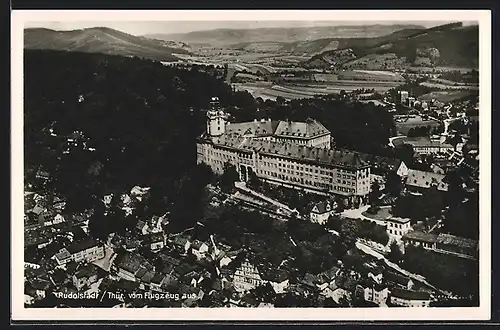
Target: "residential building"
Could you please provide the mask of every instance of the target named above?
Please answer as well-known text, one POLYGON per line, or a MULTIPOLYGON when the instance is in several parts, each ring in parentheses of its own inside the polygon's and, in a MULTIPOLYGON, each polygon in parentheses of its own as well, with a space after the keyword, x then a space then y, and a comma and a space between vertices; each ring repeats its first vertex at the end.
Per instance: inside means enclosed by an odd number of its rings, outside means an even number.
POLYGON ((191 244, 189 238, 181 235, 177 235, 179 236, 174 236, 171 240, 172 245, 174 249, 183 254, 185 254, 189 251, 191 244))
POLYGON ((87 265, 80 267, 77 271, 73 276, 72 280, 75 287, 78 291, 80 291, 85 288, 89 287, 93 283, 97 282, 98 277, 97 268, 92 264, 87 264, 87 265))
POLYGON ((446 154, 450 151, 453 151, 454 149, 453 145, 444 142, 441 138, 438 140, 432 139, 428 137, 413 137, 411 138, 406 138, 402 139, 403 143, 408 144, 412 146, 415 153, 419 155, 440 154, 446 154))
POLYGON ((325 224, 328 220, 329 216, 334 213, 334 206, 336 206, 329 201, 322 201, 318 203, 312 208, 312 209, 310 213, 310 218, 311 222, 322 224, 325 224))
POLYGON ((213 117, 213 109, 208 113, 207 126, 211 128, 199 138, 197 144, 197 162, 206 164, 211 167, 214 173, 222 174, 226 163, 234 165, 242 181, 247 181, 252 174, 267 182, 302 189, 306 191, 326 195, 339 195, 354 199, 365 199, 370 189, 370 165, 363 161, 358 153, 351 151, 330 149, 330 132, 315 120, 309 120, 305 122, 289 122, 257 121, 241 123, 226 124, 220 115, 213 117))
POLYGON ((387 225, 386 230, 390 238, 390 239, 394 239, 399 241, 403 236, 411 230, 412 230, 410 222, 410 219, 400 218, 395 217, 393 218, 388 218, 386 219, 386 223, 387 225))
POLYGON ((411 231, 407 233, 402 237, 405 247, 412 245, 417 247, 421 247, 428 250, 435 250, 436 248, 438 234, 426 233, 419 231, 411 231))
POLYGON ((286 292, 289 286, 289 275, 288 271, 281 269, 269 269, 268 271, 260 271, 262 280, 268 282, 272 287, 276 294, 281 294, 286 292))
POLYGON ((406 186, 413 189, 417 190, 428 189, 432 187, 436 187, 440 191, 444 192, 448 191, 448 183, 444 182, 445 176, 444 174, 423 171, 411 169, 408 173, 406 181, 406 186))
POLYGON ((243 292, 248 291, 255 288, 266 282, 262 278, 259 271, 255 265, 247 259, 239 265, 234 273, 233 278, 233 283, 234 287, 237 292, 243 292))
POLYGON ((100 259, 104 258, 105 254, 103 245, 99 243, 88 237, 82 240, 75 242, 67 247, 68 252, 72 255, 72 260, 76 262, 82 262, 80 261, 91 262, 100 259))
POLYGON ((452 254, 459 256, 466 257, 477 258, 479 254, 479 248, 478 241, 472 239, 450 235, 448 234, 440 233, 437 238, 436 249, 437 252, 452 254))
POLYGON ((400 103, 405 104, 406 104, 409 97, 409 92, 407 91, 399 91, 398 94, 399 92, 400 100, 399 98, 400 103))
POLYGON ((385 271, 383 275, 384 275, 384 282, 388 285, 391 290, 395 288, 398 288, 408 290, 412 290, 415 284, 414 284, 413 280, 409 277, 396 272, 389 271, 385 271))
POLYGON ((374 303, 380 306, 387 306, 387 301, 389 294, 389 290, 387 286, 382 284, 377 283, 372 281, 370 284, 365 286, 364 289, 364 300, 370 302, 374 303))
POLYGON ((205 243, 198 240, 194 240, 191 245, 191 253, 196 256, 197 259, 201 259, 204 258, 209 249, 209 246, 205 243))
POLYGON ((156 252, 157 252, 163 249, 165 245, 163 233, 152 233, 148 235, 148 237, 147 242, 151 251, 156 252))
POLYGON ((395 289, 391 290, 390 295, 390 301, 392 305, 404 307, 428 307, 431 301, 431 295, 427 292, 414 291, 401 289, 395 289))
POLYGON ((125 252, 115 258, 115 263, 114 261, 113 267, 117 272, 118 276, 125 280, 132 281, 139 281, 149 271, 153 270, 154 268, 145 258, 140 255, 135 253, 125 252))

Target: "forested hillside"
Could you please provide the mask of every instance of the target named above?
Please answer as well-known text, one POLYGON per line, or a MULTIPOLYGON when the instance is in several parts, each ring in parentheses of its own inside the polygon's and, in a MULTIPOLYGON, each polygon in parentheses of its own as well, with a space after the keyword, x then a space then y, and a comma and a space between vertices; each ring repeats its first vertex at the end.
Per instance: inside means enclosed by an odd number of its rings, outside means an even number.
POLYGON ((232 92, 224 82, 204 73, 168 68, 157 62, 132 58, 94 54, 51 51, 34 51, 26 50, 24 63, 25 99, 24 115, 25 169, 29 180, 32 170, 42 168, 49 172, 52 178, 49 189, 54 189, 68 198, 69 205, 79 209, 91 206, 95 197, 111 191, 122 191, 136 185, 170 187, 170 191, 163 191, 166 198, 176 196, 181 188, 189 186, 189 180, 197 180, 191 173, 196 164, 196 151, 195 138, 203 131, 205 124, 204 111, 211 96, 217 95, 225 102, 232 102, 232 92), (77 132, 82 132, 87 146, 91 151, 72 147, 70 153, 64 153, 68 146, 67 139, 77 132))

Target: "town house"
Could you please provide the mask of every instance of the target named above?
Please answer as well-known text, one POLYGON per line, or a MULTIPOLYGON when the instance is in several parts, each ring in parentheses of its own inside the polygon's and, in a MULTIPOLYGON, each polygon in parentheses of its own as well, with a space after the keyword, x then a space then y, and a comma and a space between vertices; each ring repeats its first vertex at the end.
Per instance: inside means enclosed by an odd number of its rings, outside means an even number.
POLYGON ((331 201, 322 201, 318 203, 312 208, 312 209, 310 213, 310 218, 312 222, 321 224, 325 224, 328 220, 329 216, 333 214, 334 212, 334 208, 330 202, 331 201))
POLYGON ((87 265, 80 267, 77 271, 73 276, 72 280, 75 287, 78 291, 80 291, 85 288, 89 287, 93 283, 97 282, 98 278, 97 267, 92 264, 87 264, 87 265))
POLYGON ((396 218, 390 218, 386 219, 386 229, 387 233, 392 240, 400 241, 403 236, 407 233, 412 230, 411 226, 410 219, 404 218, 398 218, 394 217, 396 218))
POLYGON ((258 269, 253 263, 246 259, 239 266, 234 273, 233 278, 233 283, 236 291, 243 292, 251 290, 266 282, 262 278, 258 269))

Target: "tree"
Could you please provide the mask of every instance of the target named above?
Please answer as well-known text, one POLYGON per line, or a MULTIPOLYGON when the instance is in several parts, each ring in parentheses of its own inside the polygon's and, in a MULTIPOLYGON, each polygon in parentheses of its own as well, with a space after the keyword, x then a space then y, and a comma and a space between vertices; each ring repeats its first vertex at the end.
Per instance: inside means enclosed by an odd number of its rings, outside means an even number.
POLYGON ((334 215, 330 215, 327 221, 327 228, 334 230, 338 232, 340 231, 342 220, 340 217, 334 215))
POLYGON ((413 164, 414 160, 414 151, 413 147, 409 144, 404 143, 404 144, 395 147, 394 150, 395 157, 402 160, 407 166, 411 166, 413 164))
POLYGON ((360 229, 357 221, 348 219, 344 219, 342 223, 340 229, 340 235, 342 240, 342 244, 345 251, 347 251, 354 247, 355 243, 357 240, 360 229))
POLYGON ((234 182, 238 181, 239 177, 238 173, 235 166, 227 162, 224 166, 224 171, 219 180, 219 182, 221 189, 224 193, 228 193, 232 190, 234 186, 234 182))
POLYGON ((403 255, 399 246, 396 241, 393 241, 390 246, 390 250, 388 256, 387 255, 388 260, 392 261, 392 262, 397 264, 401 262, 403 258, 403 255))
POLYGON ((379 203, 379 199, 382 194, 382 193, 380 190, 380 184, 375 180, 372 184, 370 190, 368 197, 369 197, 369 201, 371 205, 375 205, 379 203))
POLYGON ((258 177, 257 176, 252 170, 249 175, 249 177, 248 186, 254 190, 259 191, 261 190, 262 184, 258 177))
POLYGON ((403 184, 400 176, 394 171, 389 171, 386 176, 386 179, 385 188, 388 194, 394 197, 395 197, 399 196, 403 188, 403 184))

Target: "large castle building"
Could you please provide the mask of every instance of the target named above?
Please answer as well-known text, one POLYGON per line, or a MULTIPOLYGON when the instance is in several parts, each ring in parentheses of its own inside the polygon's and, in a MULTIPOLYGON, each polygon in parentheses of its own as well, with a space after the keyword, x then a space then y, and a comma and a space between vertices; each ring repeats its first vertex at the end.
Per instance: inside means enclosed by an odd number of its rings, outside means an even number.
POLYGON ((336 195, 356 197, 361 201, 368 195, 370 188, 370 166, 357 152, 331 149, 331 133, 320 122, 310 119, 303 122, 263 120, 255 120, 250 122, 228 123, 228 117, 220 107, 217 98, 212 98, 211 108, 207 113, 207 130, 197 141, 197 162, 206 164, 211 167, 214 173, 223 174, 226 162, 235 166, 242 181, 248 180, 252 172, 262 180, 272 183, 306 191, 326 195, 336 195))

